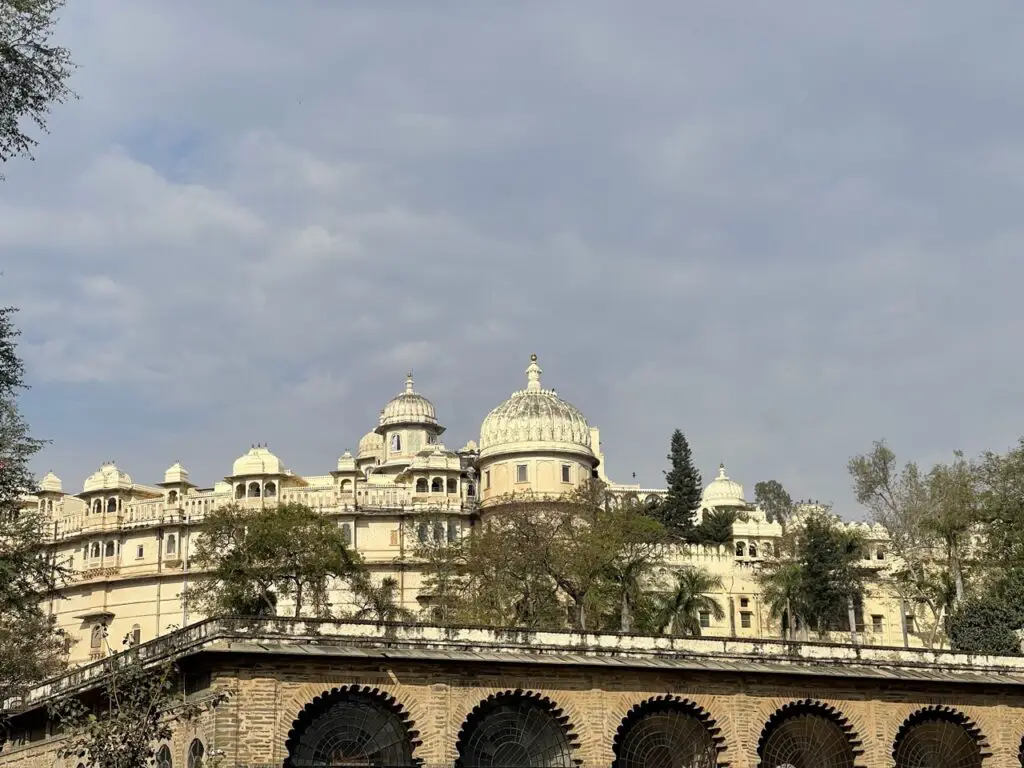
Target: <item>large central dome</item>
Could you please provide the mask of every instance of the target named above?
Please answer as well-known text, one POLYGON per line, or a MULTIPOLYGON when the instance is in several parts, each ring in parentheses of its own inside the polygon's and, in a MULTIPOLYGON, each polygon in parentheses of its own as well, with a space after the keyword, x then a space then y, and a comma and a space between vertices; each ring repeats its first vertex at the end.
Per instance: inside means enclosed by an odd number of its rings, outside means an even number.
POLYGON ((531 355, 531 361, 527 371, 527 388, 518 391, 488 414, 481 427, 480 456, 484 458, 501 454, 546 451, 575 453, 593 458, 590 428, 585 417, 579 409, 558 397, 555 391, 541 388, 540 378, 542 371, 538 364, 536 355, 531 355))

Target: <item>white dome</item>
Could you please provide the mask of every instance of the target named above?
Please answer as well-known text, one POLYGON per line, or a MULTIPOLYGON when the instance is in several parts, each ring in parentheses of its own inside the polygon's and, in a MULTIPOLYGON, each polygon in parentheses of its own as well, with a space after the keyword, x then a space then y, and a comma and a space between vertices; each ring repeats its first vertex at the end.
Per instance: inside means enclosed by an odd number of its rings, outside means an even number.
POLYGON ((510 398, 491 411, 481 425, 480 450, 481 458, 508 453, 525 453, 541 451, 551 451, 581 454, 593 459, 590 428, 582 412, 574 406, 558 397, 555 391, 542 389, 540 382, 541 371, 535 355, 531 355, 531 362, 527 370, 527 388, 512 394, 510 398))
POLYGON ((742 485, 732 480, 726 475, 724 464, 720 464, 718 476, 704 489, 702 497, 702 507, 735 507, 746 506, 742 485))
POLYGON ((355 460, 350 451, 346 449, 342 455, 338 460, 337 465, 337 470, 341 472, 348 471, 355 471, 356 467, 355 460))
POLYGON ((275 475, 285 474, 285 469, 279 458, 268 450, 265 446, 254 446, 245 454, 236 460, 233 465, 232 476, 275 475))
POLYGON ((172 466, 167 469, 164 476, 164 484, 185 484, 189 482, 189 473, 179 462, 175 462, 172 466))
POLYGON ((384 439, 382 435, 371 431, 363 436, 359 441, 358 450, 358 458, 376 457, 383 454, 384 444, 384 439))
POLYGON ((41 479, 39 486, 40 491, 45 492, 58 493, 62 493, 62 481, 51 470, 41 479))
POLYGON ((102 466, 85 480, 83 493, 105 490, 130 489, 133 484, 132 478, 127 473, 120 471, 113 462, 102 466))
POLYGON ((381 412, 379 422, 378 431, 382 432, 385 427, 404 424, 424 424, 434 426, 438 425, 434 406, 427 398, 415 392, 413 386, 414 382, 411 372, 407 377, 405 391, 391 400, 381 412))

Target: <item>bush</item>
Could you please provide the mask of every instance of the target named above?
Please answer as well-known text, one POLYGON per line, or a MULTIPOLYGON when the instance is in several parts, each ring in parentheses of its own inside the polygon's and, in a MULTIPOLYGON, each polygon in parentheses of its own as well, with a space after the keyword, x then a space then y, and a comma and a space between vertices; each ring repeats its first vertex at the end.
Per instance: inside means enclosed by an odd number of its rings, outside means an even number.
POLYGON ((1019 613, 1001 597, 992 594, 964 600, 948 617, 947 628, 953 650, 961 652, 982 655, 1022 656, 1021 641, 1017 633, 1021 625, 1019 613))

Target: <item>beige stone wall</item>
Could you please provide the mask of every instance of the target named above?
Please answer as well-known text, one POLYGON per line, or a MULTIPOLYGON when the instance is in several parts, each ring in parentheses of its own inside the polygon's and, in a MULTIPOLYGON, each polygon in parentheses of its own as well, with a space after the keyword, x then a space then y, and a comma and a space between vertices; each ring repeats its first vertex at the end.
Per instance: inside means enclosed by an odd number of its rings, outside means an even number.
POLYGON ((566 454, 540 452, 527 455, 503 457, 481 463, 481 502, 492 503, 508 496, 520 496, 530 493, 546 496, 557 497, 569 492, 591 478, 593 461, 566 454), (568 467, 569 481, 563 479, 563 467, 568 467), (519 467, 525 467, 526 479, 522 482, 519 467))
MULTIPOLYGON (((190 739, 200 737, 209 749, 224 750, 224 766, 281 765, 289 730, 305 706, 331 688, 360 685, 391 695, 407 712, 422 741, 413 754, 427 763, 445 763, 455 759, 458 734, 471 711, 490 695, 519 689, 548 697, 568 718, 567 727, 579 738, 578 756, 585 766, 611 765, 615 735, 630 709, 654 697, 669 695, 690 700, 710 714, 723 739, 722 761, 734 768, 756 768, 758 741, 772 716, 791 703, 807 699, 831 709, 848 725, 860 752, 856 760, 857 768, 891 768, 893 742, 903 722, 919 709, 939 705, 961 712, 981 733, 985 768, 1019 768, 1018 753, 1024 733, 1024 693, 1008 688, 996 690, 951 683, 882 685, 866 679, 816 678, 789 675, 663 672, 551 666, 403 663, 387 664, 341 661, 322 663, 261 659, 259 664, 223 658, 225 663, 213 677, 213 686, 230 694, 230 699, 202 721, 177 734, 172 745, 176 765, 181 765, 190 739)), ((52 766, 51 743, 14 748, 0 755, 0 766, 52 766)))

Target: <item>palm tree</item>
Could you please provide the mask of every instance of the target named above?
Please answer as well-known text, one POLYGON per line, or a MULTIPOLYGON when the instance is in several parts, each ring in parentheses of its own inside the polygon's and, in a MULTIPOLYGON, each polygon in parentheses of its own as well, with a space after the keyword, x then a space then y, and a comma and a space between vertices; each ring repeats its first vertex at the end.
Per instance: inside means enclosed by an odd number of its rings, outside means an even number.
POLYGON ((684 567, 676 572, 676 583, 672 591, 662 597, 658 613, 659 634, 669 631, 672 636, 688 635, 701 636, 700 613, 706 613, 718 621, 724 619, 725 613, 718 601, 706 593, 723 590, 722 578, 703 569, 692 567, 684 567))
POLYGON ((383 579, 379 585, 374 585, 372 581, 368 576, 363 575, 353 581, 352 588, 356 601, 361 605, 352 617, 358 620, 373 619, 380 623, 403 622, 411 622, 413 618, 413 613, 398 602, 397 595, 399 584, 395 578, 390 576, 383 579))
POLYGON ((762 598, 769 609, 769 615, 774 620, 783 620, 783 638, 795 640, 795 625, 797 617, 802 612, 800 599, 804 583, 804 574, 800 563, 792 561, 783 561, 776 564, 769 570, 762 571, 758 578, 762 588, 762 598))

